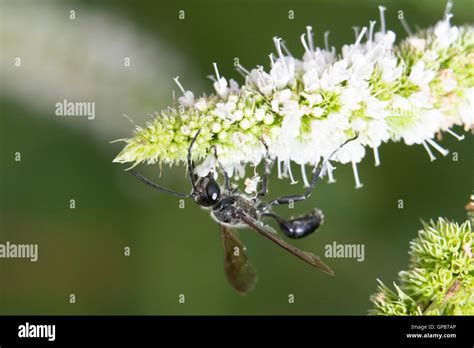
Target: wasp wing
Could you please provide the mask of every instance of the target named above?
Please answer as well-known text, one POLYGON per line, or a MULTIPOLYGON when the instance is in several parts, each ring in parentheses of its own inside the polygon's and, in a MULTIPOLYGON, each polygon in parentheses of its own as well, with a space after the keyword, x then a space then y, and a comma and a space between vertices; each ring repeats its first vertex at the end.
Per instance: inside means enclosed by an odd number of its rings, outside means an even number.
POLYGON ((244 223, 257 232, 286 250, 295 256, 326 273, 334 276, 334 273, 331 268, 324 263, 318 256, 306 251, 301 250, 283 240, 270 231, 263 225, 247 214, 243 211, 239 212, 239 216, 244 223))
POLYGON ((252 290, 256 282, 256 273, 246 255, 244 246, 238 237, 237 232, 230 228, 220 224, 222 242, 224 249, 224 269, 228 280, 232 287, 239 293, 244 294, 252 290))

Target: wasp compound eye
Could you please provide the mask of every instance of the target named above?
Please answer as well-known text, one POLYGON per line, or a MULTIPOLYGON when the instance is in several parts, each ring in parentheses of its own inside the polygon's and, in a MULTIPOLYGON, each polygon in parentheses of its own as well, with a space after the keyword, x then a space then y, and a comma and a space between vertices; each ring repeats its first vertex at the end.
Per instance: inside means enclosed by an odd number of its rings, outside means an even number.
POLYGON ((208 177, 203 177, 198 180, 196 184, 196 189, 194 193, 194 198, 197 204, 204 207, 209 207, 214 205, 220 201, 221 197, 221 192, 219 184, 210 176, 206 176, 208 177))
POLYGON ((213 179, 208 182, 208 183, 206 187, 206 192, 208 203, 209 201, 212 205, 218 202, 220 198, 221 194, 220 193, 220 187, 218 183, 214 180, 213 179))

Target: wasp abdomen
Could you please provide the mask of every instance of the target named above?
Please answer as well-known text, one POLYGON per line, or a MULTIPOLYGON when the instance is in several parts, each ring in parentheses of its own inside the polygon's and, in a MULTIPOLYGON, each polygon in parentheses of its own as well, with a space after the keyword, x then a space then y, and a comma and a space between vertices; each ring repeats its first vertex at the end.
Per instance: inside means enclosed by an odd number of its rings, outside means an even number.
POLYGON ((288 221, 276 215, 271 213, 266 215, 275 218, 281 229, 289 238, 297 239, 302 238, 314 232, 323 222, 323 216, 322 212, 318 209, 314 209, 312 212, 306 215, 295 218, 288 221))

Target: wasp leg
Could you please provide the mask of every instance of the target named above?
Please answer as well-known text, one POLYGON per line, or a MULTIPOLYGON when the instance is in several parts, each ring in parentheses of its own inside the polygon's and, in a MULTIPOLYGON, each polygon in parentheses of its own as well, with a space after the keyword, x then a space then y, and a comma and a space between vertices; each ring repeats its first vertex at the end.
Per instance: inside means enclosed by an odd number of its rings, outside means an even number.
POLYGON ((316 167, 309 187, 305 193, 300 195, 291 195, 283 196, 279 198, 273 200, 269 203, 272 205, 288 204, 300 201, 302 201, 308 198, 311 194, 316 185, 317 181, 320 176, 323 167, 316 167))
POLYGON ((187 163, 188 168, 187 168, 190 181, 191 181, 193 192, 196 190, 196 176, 194 172, 195 167, 194 166, 194 162, 192 159, 192 148, 197 138, 201 131, 201 129, 199 129, 196 133, 191 142, 188 148, 187 163))
POLYGON ((257 197, 260 198, 266 196, 268 192, 268 176, 270 175, 273 162, 271 160, 269 156, 269 151, 268 147, 266 143, 263 139, 260 139, 261 143, 262 143, 266 150, 266 154, 264 160, 264 173, 262 177, 262 181, 260 189, 258 193, 257 192, 257 197))
POLYGON ((217 151, 216 146, 213 146, 214 154, 216 161, 217 162, 220 169, 223 173, 224 178, 225 182, 225 187, 228 191, 232 191, 232 188, 230 183, 230 179, 227 172, 226 171, 222 164, 219 160, 217 153, 217 151))
POLYGON ((270 204, 273 205, 287 204, 295 202, 302 201, 308 198, 311 194, 316 185, 317 182, 323 170, 325 170, 327 166, 328 161, 345 145, 350 142, 354 140, 358 137, 358 133, 356 136, 347 140, 343 143, 326 158, 321 166, 315 166, 312 178, 309 187, 305 193, 300 195, 289 195, 278 198, 271 201, 270 204))

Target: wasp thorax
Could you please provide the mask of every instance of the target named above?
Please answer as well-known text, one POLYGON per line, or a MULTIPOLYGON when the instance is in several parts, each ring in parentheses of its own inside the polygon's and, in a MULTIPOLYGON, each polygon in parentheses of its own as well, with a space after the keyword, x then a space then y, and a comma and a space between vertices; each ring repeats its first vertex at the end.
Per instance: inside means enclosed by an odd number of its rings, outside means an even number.
POLYGON ((213 210, 213 215, 219 222, 233 225, 238 224, 241 222, 236 213, 235 201, 230 197, 221 201, 213 210))

